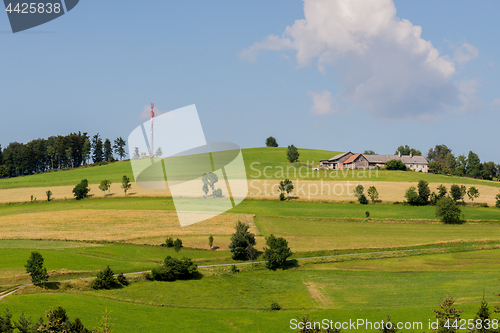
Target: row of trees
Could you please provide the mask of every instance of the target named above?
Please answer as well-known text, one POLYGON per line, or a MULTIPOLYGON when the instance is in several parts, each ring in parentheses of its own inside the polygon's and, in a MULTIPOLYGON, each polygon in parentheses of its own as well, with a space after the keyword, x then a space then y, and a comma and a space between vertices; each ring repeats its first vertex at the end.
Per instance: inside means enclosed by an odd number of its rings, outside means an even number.
POLYGON ((428 153, 427 158, 429 162, 429 169, 445 174, 466 175, 473 177, 488 179, 498 178, 500 171, 500 166, 491 161, 482 163, 478 155, 471 150, 467 156, 463 154, 456 156, 451 152, 453 151, 443 144, 444 145, 436 145, 435 148, 431 148, 428 153))
POLYGON ((39 139, 33 140, 25 144, 16 142, 11 143, 3 149, 0 145, 0 178, 6 178, 32 174, 52 170, 73 168, 93 163, 110 162, 115 160, 114 153, 122 160, 127 154, 125 150, 126 141, 120 137, 114 140, 114 145, 108 138, 103 141, 99 134, 90 137, 87 133, 78 132, 63 136, 52 136, 47 139, 39 139))
MULTIPOLYGON (((83 179, 74 187, 72 191, 76 200, 80 200, 88 197, 90 190, 89 185, 87 179, 83 179)), ((130 178, 125 175, 122 178, 121 186, 126 196, 128 191, 131 187, 130 178)), ((98 187, 101 191, 106 192, 104 191, 110 191, 110 189, 112 182, 106 179, 101 181, 100 185, 98 187)), ((47 198, 49 202, 52 194, 50 190, 47 193, 47 198)))

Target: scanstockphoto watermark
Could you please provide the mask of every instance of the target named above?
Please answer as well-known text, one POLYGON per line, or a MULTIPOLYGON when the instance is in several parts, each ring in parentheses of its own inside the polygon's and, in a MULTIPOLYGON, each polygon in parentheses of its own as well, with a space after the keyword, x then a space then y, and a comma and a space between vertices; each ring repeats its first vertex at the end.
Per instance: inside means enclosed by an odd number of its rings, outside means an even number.
MULTIPOLYGON (((328 330, 339 329, 348 330, 360 330, 364 331, 369 330, 393 329, 422 330, 424 325, 422 322, 401 322, 393 323, 389 321, 384 321, 384 320, 373 322, 367 319, 358 319, 341 322, 328 319, 324 319, 320 321, 301 321, 297 319, 290 319, 290 329, 295 330, 314 330, 312 329, 321 330, 319 329, 328 330)), ((429 321, 429 328, 432 329, 433 323, 429 321)))
MULTIPOLYGON (((335 196, 354 195, 354 188, 359 184, 350 181, 346 181, 341 183, 335 183, 328 180, 325 181, 322 179, 313 183, 309 181, 299 180, 299 179, 292 180, 293 186, 293 195, 302 198, 307 198, 309 200, 318 196, 335 196)), ((272 196, 280 193, 280 184, 272 180, 252 179, 249 183, 249 188, 252 194, 258 196, 272 196)))
POLYGON ((319 178, 332 180, 349 179, 363 179, 378 178, 379 174, 379 168, 357 169, 352 168, 336 169, 330 169, 322 167, 315 167, 313 162, 308 161, 299 165, 290 165, 286 167, 280 166, 269 166, 269 165, 262 167, 265 163, 257 162, 252 162, 250 165, 250 171, 249 178, 256 179, 310 179, 319 178))
MULTIPOLYGON (((374 322, 367 319, 358 319, 341 322, 328 319, 324 319, 320 321, 306 321, 295 319, 291 319, 289 328, 293 330, 314 330, 328 330, 339 329, 348 330, 360 330, 364 331, 371 330, 393 329, 402 330, 422 330, 424 326, 424 322, 414 321, 398 322, 394 323, 390 321, 383 320, 374 322)), ((449 319, 440 325, 439 319, 430 319, 425 323, 426 329, 433 330, 438 330, 440 327, 448 329, 459 330, 491 330, 489 329, 497 330, 500 326, 498 319, 457 319, 453 321, 449 319)))

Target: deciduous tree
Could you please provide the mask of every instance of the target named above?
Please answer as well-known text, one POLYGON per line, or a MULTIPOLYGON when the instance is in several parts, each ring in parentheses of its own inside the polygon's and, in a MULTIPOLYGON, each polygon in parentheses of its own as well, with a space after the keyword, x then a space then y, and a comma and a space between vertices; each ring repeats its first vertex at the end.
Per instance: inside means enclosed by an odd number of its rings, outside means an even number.
POLYGON ((448 197, 443 197, 437 201, 436 206, 436 216, 440 218, 443 222, 448 223, 456 223, 460 222, 461 214, 461 210, 457 203, 452 199, 448 197))
POLYGON ((121 187, 124 191, 126 197, 127 194, 127 192, 131 187, 130 178, 125 175, 122 178, 122 182, 121 187))
POLYGON ((266 243, 267 247, 264 248, 264 257, 266 260, 266 267, 269 269, 275 270, 278 268, 283 268, 286 262, 286 259, 292 255, 291 249, 288 246, 287 240, 281 237, 276 237, 272 234, 268 237, 266 237, 266 243))
POLYGON ((114 152, 119 156, 120 160, 121 161, 127 154, 125 150, 125 146, 126 144, 125 140, 121 137, 119 137, 114 140, 114 144, 113 149, 114 147, 114 152))
POLYGON ((35 252, 31 252, 30 258, 28 260, 26 266, 25 264, 26 271, 30 276, 33 284, 38 285, 47 281, 49 277, 47 273, 46 268, 42 265, 44 264, 44 260, 42 256, 39 252, 33 251, 35 252))
POLYGON ((266 139, 266 147, 278 147, 278 144, 275 138, 271 136, 266 139))
POLYGON ((298 151, 298 150, 294 145, 290 145, 287 149, 287 158, 290 163, 293 163, 298 161, 300 154, 298 151))

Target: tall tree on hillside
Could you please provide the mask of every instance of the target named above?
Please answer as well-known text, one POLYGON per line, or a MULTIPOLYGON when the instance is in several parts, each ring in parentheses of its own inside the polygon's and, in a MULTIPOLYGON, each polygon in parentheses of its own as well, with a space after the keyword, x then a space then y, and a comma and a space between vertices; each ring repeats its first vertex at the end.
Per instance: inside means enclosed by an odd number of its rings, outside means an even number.
POLYGON ((111 141, 107 138, 104 143, 104 156, 106 161, 108 162, 112 162, 114 159, 113 155, 113 151, 111 143, 111 141))
POLYGON ((490 180, 498 175, 500 170, 499 171, 499 166, 494 163, 495 162, 489 161, 491 162, 485 162, 483 163, 482 172, 483 177, 490 180))
POLYGON ((266 147, 278 147, 278 144, 275 138, 271 136, 266 139, 266 147))
POLYGON ((466 173, 467 158, 464 154, 460 154, 456 159, 455 171, 454 174, 458 175, 462 175, 466 173))
POLYGON ((422 155, 421 151, 413 148, 411 148, 407 145, 404 146, 402 145, 398 147, 395 153, 397 156, 399 152, 402 155, 410 155, 411 152, 414 156, 420 156, 422 155))
POLYGON ((452 152, 452 150, 447 147, 447 146, 443 144, 441 145, 436 145, 434 149, 430 147, 428 154, 427 153, 427 158, 429 162, 437 160, 440 161, 444 161, 446 155, 452 152))
POLYGON ((248 231, 250 227, 249 225, 238 221, 235 227, 236 230, 234 234, 232 235, 231 240, 229 247, 232 254, 232 258, 235 260, 247 260, 247 248, 250 246, 254 246, 256 243, 254 234, 248 231))
POLYGON ((93 163, 103 162, 103 144, 101 139, 99 135, 99 133, 98 133, 93 137, 92 141, 93 155, 93 163))
POLYGON ((297 148, 293 145, 289 145, 287 149, 287 158, 290 163, 297 162, 300 155, 297 148))
POLYGON ((121 137, 119 137, 114 140, 114 145, 113 147, 116 154, 120 157, 120 161, 123 160, 123 159, 127 154, 124 147, 125 147, 126 143, 124 139, 121 137))
POLYGON ((46 270, 43 266, 44 260, 42 256, 39 252, 33 251, 25 266, 27 274, 30 274, 33 284, 37 285, 44 282, 48 281, 48 275, 46 270))
POLYGON ((91 143, 89 139, 84 140, 84 144, 82 150, 82 157, 84 164, 88 164, 91 154, 91 143))
POLYGON ((479 158, 477 154, 471 151, 470 151, 468 155, 466 167, 466 171, 468 175, 475 176, 473 177, 481 176, 482 172, 482 165, 479 158))

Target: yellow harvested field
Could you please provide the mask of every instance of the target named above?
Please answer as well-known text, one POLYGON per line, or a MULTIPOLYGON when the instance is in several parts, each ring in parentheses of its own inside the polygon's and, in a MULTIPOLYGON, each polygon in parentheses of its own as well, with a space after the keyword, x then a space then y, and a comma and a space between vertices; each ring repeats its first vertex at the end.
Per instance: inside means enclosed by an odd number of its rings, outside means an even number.
POLYGON ((259 234, 253 219, 253 215, 245 214, 223 214, 205 221, 185 227, 180 227, 175 211, 137 210, 107 210, 74 210, 53 212, 31 213, 0 217, 0 239, 42 239, 104 241, 118 241, 138 243, 153 243, 152 240, 162 243, 167 236, 228 235, 234 233, 234 226, 238 220, 250 224, 252 232, 259 234))
MULTIPOLYGON (((298 197, 303 200, 343 201, 356 200, 353 194, 353 190, 356 185, 361 184, 365 187, 365 191, 371 186, 375 186, 379 193, 379 199, 383 201, 393 202, 398 201, 404 201, 404 195, 407 189, 411 186, 417 186, 417 183, 401 182, 363 181, 356 182, 352 181, 315 181, 293 180, 294 189, 291 195, 298 197)), ((248 193, 247 198, 264 199, 277 198, 279 194, 278 186, 279 180, 268 180, 254 179, 248 181, 248 193)), ((49 188, 23 188, 19 189, 14 189, 0 190, 0 202, 29 202, 32 194, 38 200, 46 200, 45 192, 49 188)), ((129 195, 133 197, 171 197, 170 189, 164 190, 144 189, 133 183, 129 195)), ((474 185, 480 191, 480 197, 474 202, 484 202, 491 206, 495 204, 495 197, 499 192, 499 188, 485 185, 474 185)), ((73 198, 72 186, 51 187, 50 189, 53 193, 53 199, 68 199, 73 198)), ((124 197, 124 192, 118 190, 118 185, 115 185, 110 194, 104 194, 98 189, 98 185, 90 185, 91 190, 90 195, 97 197, 103 197, 107 195, 114 197, 124 197)), ((440 184, 436 183, 429 184, 431 191, 435 191, 440 184)), ((452 184, 443 184, 449 189, 452 184)), ((464 185, 468 188, 472 185, 464 185)), ((466 202, 470 202, 466 196, 466 202)))

